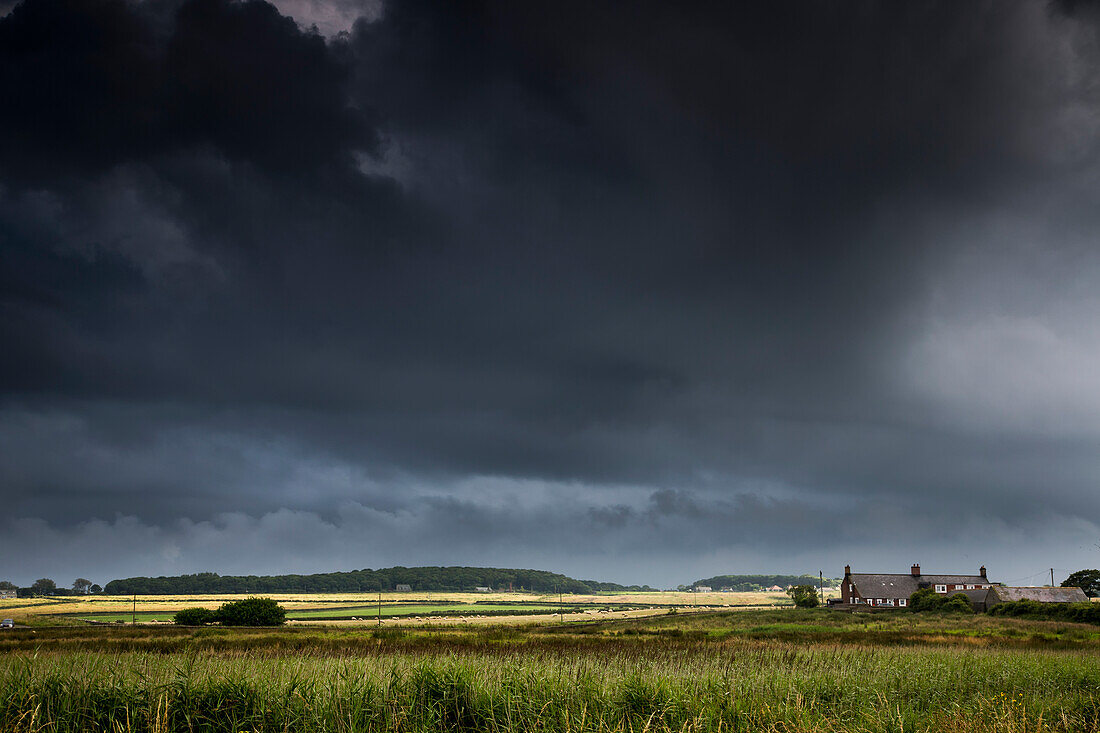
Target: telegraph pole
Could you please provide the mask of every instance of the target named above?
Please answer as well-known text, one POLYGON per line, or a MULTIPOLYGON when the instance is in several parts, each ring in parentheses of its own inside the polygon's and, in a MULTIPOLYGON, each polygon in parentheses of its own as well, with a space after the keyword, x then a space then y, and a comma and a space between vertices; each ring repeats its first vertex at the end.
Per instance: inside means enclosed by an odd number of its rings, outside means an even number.
POLYGON ((133 597, 132 618, 132 625, 136 625, 136 592, 133 597))
POLYGON ((381 619, 382 597, 382 583, 380 582, 379 592, 378 596, 377 617, 377 624, 380 628, 381 624, 381 619))
POLYGON ((819 588, 820 600, 822 605, 824 604, 823 583, 823 571, 819 570, 819 588))

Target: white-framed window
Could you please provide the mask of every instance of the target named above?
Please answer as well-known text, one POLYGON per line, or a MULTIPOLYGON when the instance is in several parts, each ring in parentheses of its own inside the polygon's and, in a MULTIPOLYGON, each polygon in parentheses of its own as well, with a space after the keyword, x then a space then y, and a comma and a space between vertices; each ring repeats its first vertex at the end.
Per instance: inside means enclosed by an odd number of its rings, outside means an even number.
POLYGON ((899 599, 898 604, 901 608, 907 606, 907 599, 899 599))
POLYGON ((935 584, 935 592, 940 593, 947 593, 947 584, 935 584))
POLYGON ((976 587, 972 584, 967 584, 965 587, 965 589, 970 590, 968 589, 973 589, 976 587))
POLYGON ((848 589, 850 594, 854 592, 854 586, 853 584, 849 584, 849 588, 848 589))

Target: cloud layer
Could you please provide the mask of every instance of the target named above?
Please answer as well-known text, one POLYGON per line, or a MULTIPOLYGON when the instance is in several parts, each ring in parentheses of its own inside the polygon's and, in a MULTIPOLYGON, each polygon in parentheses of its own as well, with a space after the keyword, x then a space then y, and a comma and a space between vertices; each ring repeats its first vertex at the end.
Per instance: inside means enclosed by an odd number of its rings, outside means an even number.
POLYGON ((914 560, 964 569, 983 563, 1006 580, 1050 566, 1095 566, 1100 523, 1100 362, 1097 229, 1100 14, 1088 3, 790 5, 645 7, 629 14, 603 3, 264 2, 260 0, 25 0, 0 19, 0 200, 0 482, 9 498, 0 552, 19 559, 12 580, 188 572, 283 572, 455 562, 531 566, 635 583, 674 584, 723 571, 836 571, 846 562, 888 570, 914 560))

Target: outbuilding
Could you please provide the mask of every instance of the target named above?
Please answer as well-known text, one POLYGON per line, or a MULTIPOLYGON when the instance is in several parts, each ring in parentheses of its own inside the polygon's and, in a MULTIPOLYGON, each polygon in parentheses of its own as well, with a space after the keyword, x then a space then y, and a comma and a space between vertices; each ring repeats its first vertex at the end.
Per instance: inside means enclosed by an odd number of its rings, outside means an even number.
POLYGON ((995 586, 988 591, 985 603, 985 611, 1001 603, 1026 600, 1041 603, 1086 603, 1090 600, 1081 588, 1075 587, 1019 587, 995 586))

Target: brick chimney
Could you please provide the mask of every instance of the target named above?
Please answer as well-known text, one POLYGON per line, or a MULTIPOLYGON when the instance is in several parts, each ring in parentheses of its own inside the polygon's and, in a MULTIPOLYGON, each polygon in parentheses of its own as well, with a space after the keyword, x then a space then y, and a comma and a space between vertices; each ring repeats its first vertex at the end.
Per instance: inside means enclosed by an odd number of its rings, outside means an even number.
POLYGON ((987 577, 987 571, 986 566, 982 565, 979 570, 981 578, 986 579, 987 577))
POLYGON ((914 577, 920 577, 921 573, 919 564, 913 564, 911 567, 911 575, 914 577))
POLYGON ((851 574, 851 570, 850 565, 846 565, 845 568, 845 577, 849 576, 851 574))

